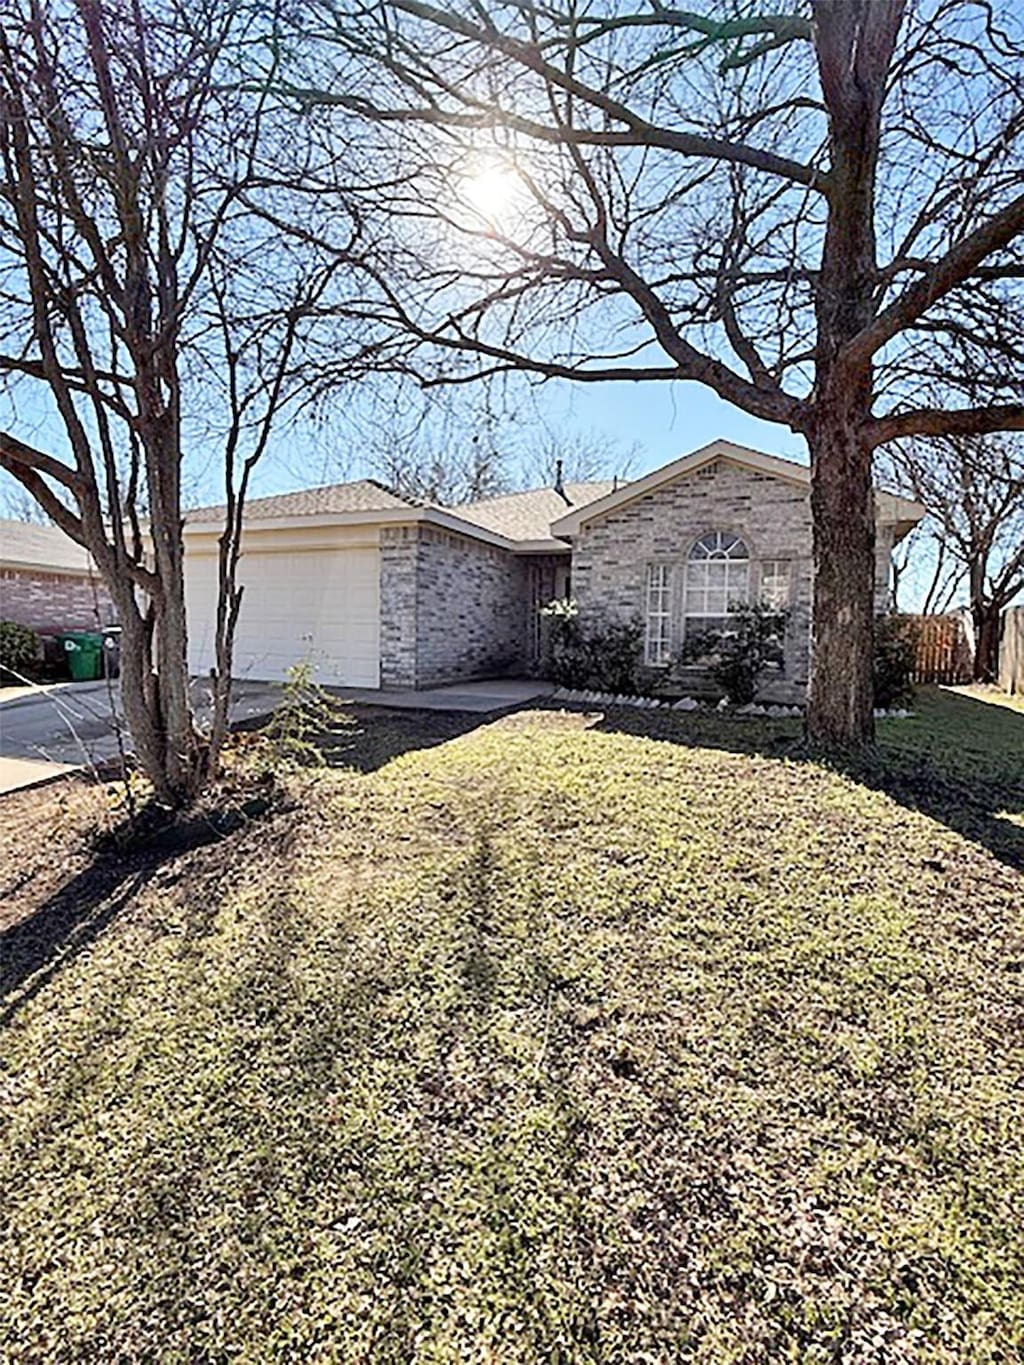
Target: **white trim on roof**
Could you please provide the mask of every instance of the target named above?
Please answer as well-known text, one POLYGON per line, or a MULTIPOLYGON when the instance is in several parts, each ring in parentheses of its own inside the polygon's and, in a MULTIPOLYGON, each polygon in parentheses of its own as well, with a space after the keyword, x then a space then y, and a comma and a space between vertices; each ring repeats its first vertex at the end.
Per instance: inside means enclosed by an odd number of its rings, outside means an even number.
POLYGON ((899 530, 899 539, 929 513, 927 507, 918 502, 881 489, 875 489, 876 511, 878 520, 887 525, 895 525, 899 530))
POLYGON ((22 560, 4 555, 0 555, 0 570, 29 574, 34 573, 56 577, 82 579, 99 578, 99 570, 93 565, 77 566, 42 560, 22 560))
POLYGON ((544 539, 520 540, 513 542, 515 553, 526 555, 557 554, 564 555, 570 553, 570 547, 562 540, 549 537, 544 539))
MULTIPOLYGON (((521 549, 521 543, 462 519, 444 509, 434 506, 420 507, 404 506, 317 514, 301 513, 278 517, 262 517, 242 524, 244 532, 250 535, 266 531, 323 527, 328 526, 431 525, 511 551, 521 549)), ((184 537, 224 534, 223 522, 205 522, 185 521, 184 537)))
MULTIPOLYGON (((716 440, 590 503, 573 509, 551 524, 552 535, 562 538, 570 538, 577 534, 582 526, 600 518, 717 459, 721 459, 806 488, 810 482, 810 467, 721 439, 716 440)), ((879 518, 883 523, 904 526, 908 529, 926 514, 927 509, 920 504, 880 490, 876 494, 879 518)))

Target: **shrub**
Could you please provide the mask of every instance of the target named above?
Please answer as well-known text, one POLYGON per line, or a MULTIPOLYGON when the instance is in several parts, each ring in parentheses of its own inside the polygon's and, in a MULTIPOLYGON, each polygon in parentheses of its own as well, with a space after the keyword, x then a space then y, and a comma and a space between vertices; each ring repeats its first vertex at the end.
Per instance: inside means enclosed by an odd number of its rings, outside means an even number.
POLYGON ((260 736, 268 760, 275 771, 323 765, 325 758, 319 741, 349 723, 343 704, 316 681, 312 663, 305 660, 289 667, 280 701, 260 736))
POLYGON ((913 699, 913 676, 916 664, 917 632, 913 622, 893 614, 875 617, 873 667, 874 705, 882 710, 905 705, 913 699))
POLYGON ((730 606, 729 628, 723 631, 708 631, 686 638, 678 661, 686 665, 702 664, 733 705, 748 704, 754 700, 762 674, 768 664, 782 662, 785 629, 788 613, 764 603, 735 603, 730 606))
POLYGON ((619 694, 635 694, 641 686, 641 653, 644 630, 643 624, 638 618, 581 621, 577 605, 573 599, 558 599, 540 610, 549 623, 546 670, 550 678, 560 686, 576 689, 587 688, 619 694))
POLYGON ((19 678, 27 673, 40 657, 40 641, 36 633, 26 626, 10 621, 0 621, 0 676, 6 674, 19 678))

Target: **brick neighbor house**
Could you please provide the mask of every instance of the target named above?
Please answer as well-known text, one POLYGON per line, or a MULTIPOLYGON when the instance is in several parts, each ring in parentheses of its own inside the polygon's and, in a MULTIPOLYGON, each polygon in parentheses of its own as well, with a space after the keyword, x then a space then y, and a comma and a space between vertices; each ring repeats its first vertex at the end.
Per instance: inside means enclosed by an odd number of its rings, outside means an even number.
MULTIPOLYGON (((720 625, 738 599, 766 600, 790 611, 784 662, 765 683, 766 698, 795 701, 803 695, 808 671, 812 562, 808 468, 719 439, 633 482, 569 483, 452 507, 415 504, 370 479, 253 500, 246 510, 240 575, 245 587, 236 643, 237 676, 280 680, 296 661, 312 661, 322 682, 341 686, 419 688, 476 678, 535 673, 541 662, 540 606, 571 593, 583 618, 636 617, 644 622, 644 663, 666 669, 688 633, 720 625)), ((218 543, 224 510, 213 507, 190 512, 186 522, 186 588, 190 625, 190 667, 201 674, 212 666, 218 543)), ((920 505, 880 490, 876 492, 877 543, 876 602, 880 611, 888 605, 891 549, 926 512, 920 505)))
POLYGON ((87 552, 55 526, 34 524, 11 520, 0 520, 0 618, 30 627, 42 636, 52 636, 66 630, 94 630, 116 622, 116 614, 108 594, 87 552))

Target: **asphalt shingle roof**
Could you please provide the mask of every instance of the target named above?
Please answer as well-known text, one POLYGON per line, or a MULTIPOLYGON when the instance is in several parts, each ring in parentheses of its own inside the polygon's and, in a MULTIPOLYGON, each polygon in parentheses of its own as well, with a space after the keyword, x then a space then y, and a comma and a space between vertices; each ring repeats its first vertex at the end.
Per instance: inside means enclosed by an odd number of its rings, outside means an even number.
MULTIPOLYGON (((550 523, 574 507, 586 505, 610 492, 614 486, 611 480, 584 481, 564 484, 564 496, 551 487, 529 490, 443 508, 464 521, 517 542, 550 539, 550 523)), ((245 504, 245 519, 249 522, 284 517, 378 511, 419 505, 371 478, 249 500, 245 504)), ((226 509, 221 505, 189 510, 185 519, 193 523, 222 520, 226 509)))
POLYGON ((3 518, 0 522, 0 564, 38 569, 40 572, 85 574, 91 571, 92 565, 88 552, 55 526, 29 523, 3 518))
MULTIPOLYGON (((415 505, 372 478, 305 489, 246 501, 244 517, 248 521, 307 515, 326 515, 350 512, 367 512, 415 505)), ((198 522, 224 519, 225 505, 214 505, 191 510, 186 513, 186 521, 198 522)))
POLYGON ((583 506, 606 495, 615 487, 611 480, 565 483, 563 496, 555 489, 550 487, 503 495, 476 502, 454 506, 446 510, 464 520, 517 541, 545 540, 551 538, 550 524, 575 507, 583 506))

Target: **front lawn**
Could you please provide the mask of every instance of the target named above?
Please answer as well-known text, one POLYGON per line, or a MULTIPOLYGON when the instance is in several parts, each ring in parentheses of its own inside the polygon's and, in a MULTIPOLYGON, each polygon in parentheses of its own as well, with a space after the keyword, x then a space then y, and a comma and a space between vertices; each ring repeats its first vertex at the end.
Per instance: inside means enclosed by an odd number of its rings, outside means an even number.
POLYGON ((812 762, 793 745, 795 725, 646 714, 576 715, 541 709, 476 727, 471 719, 396 741, 409 722, 367 712, 336 751, 351 764, 298 786, 295 804, 211 845, 119 873, 91 864, 82 833, 105 794, 57 789, 4 803, 0 848, 10 920, 0 1093, 1 1342, 10 1361, 675 1362, 1009 1362, 1024 1354, 1024 857, 1024 715, 973 695, 925 695, 916 720, 882 725, 884 762, 846 773, 812 762), (48 834, 31 855, 17 850, 40 825, 48 834))

